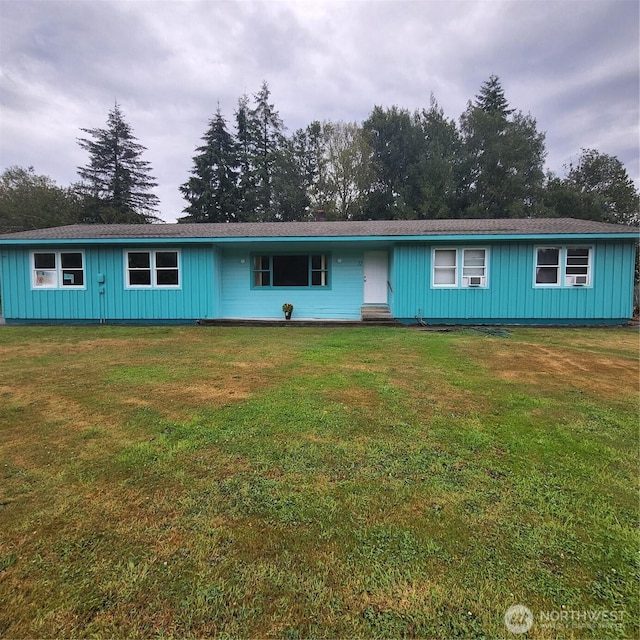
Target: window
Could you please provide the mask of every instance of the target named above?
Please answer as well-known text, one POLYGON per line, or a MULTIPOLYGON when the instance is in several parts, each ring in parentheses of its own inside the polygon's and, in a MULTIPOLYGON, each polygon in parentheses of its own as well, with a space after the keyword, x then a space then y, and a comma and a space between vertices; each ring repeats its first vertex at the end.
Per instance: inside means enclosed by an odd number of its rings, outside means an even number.
POLYGON ((487 288, 487 272, 488 248, 447 248, 447 249, 433 249, 433 267, 432 286, 446 288, 487 288), (460 270, 461 277, 457 276, 460 270))
POLYGON ((591 286, 591 279, 592 251, 591 247, 538 247, 536 253, 535 286, 591 286))
POLYGON ((252 262, 253 266, 252 282, 254 287, 327 287, 329 283, 329 257, 325 254, 286 254, 282 255, 255 255, 252 262))
POLYGON ((434 286, 451 287, 457 286, 457 249, 436 249, 434 252, 434 265, 433 282, 434 286))
POLYGON ((126 286, 134 288, 141 287, 179 287, 179 264, 177 251, 155 251, 126 251, 126 286))
POLYGON ((34 288, 63 288, 84 287, 84 257, 82 252, 34 252, 32 256, 32 269, 33 273, 32 282, 34 288))
POLYGON ((560 253, 562 251, 558 248, 543 247, 537 249, 536 271, 535 281, 537 285, 550 285, 552 286, 560 284, 560 253))
POLYGON ((482 287, 486 286, 486 249, 463 249, 463 256, 462 281, 463 286, 472 287, 482 287))
POLYGON ((565 274, 565 286, 589 286, 591 283, 591 262, 590 258, 591 252, 590 248, 586 247, 568 247, 566 251, 565 274))

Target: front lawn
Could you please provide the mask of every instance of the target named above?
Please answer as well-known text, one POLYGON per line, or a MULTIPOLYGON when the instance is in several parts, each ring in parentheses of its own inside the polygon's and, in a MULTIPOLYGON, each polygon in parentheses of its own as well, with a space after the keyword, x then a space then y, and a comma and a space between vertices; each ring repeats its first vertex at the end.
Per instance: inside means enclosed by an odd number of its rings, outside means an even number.
POLYGON ((638 592, 638 334, 628 329, 515 329, 508 338, 470 330, 443 333, 388 328, 1 327, 0 342, 0 637, 47 637, 229 637, 628 638, 640 636, 638 592), (527 635, 513 635, 505 626, 505 610, 518 603, 532 611, 533 624, 527 635))

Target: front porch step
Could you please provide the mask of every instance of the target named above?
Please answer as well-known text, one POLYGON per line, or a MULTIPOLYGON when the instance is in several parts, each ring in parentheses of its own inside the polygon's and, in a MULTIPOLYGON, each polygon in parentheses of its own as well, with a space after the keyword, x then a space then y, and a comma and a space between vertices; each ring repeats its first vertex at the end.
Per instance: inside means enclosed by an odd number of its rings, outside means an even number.
POLYGON ((363 305, 361 308, 361 317, 362 321, 393 321, 393 317, 391 313, 388 305, 363 305))

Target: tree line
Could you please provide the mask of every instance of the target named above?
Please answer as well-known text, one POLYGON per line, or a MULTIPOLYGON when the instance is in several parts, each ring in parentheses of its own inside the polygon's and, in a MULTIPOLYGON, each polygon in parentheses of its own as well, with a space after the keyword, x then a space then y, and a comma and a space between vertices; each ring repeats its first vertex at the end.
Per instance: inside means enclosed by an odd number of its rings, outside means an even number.
MULTIPOLYGON (((491 75, 457 121, 448 118, 432 95, 429 107, 413 112, 396 106, 385 108, 376 105, 364 122, 314 122, 288 135, 265 81, 251 100, 246 94, 239 98, 230 125, 218 105, 193 156, 192 166, 180 190, 186 204, 179 222, 235 222, 312 220, 320 214, 330 220, 557 217, 574 217, 637 225, 640 197, 621 160, 593 149, 583 149, 577 162, 568 166, 563 177, 544 172, 545 138, 533 117, 510 107, 498 77, 491 75)), ((66 188, 58 187, 49 177, 37 175, 32 168, 9 167, 0 177, 0 232, 75 223, 156 222, 159 202, 152 189, 157 185, 149 163, 143 160, 145 148, 138 142, 117 103, 108 116, 106 128, 83 129, 78 143, 89 155, 88 165, 78 168, 79 182, 66 188)))

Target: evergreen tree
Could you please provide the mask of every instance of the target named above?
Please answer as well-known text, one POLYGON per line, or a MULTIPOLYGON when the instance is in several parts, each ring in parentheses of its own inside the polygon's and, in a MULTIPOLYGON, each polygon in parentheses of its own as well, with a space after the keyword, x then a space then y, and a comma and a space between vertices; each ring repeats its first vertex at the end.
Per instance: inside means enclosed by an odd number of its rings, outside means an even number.
POLYGON ((307 201, 305 212, 301 212, 300 219, 315 218, 315 212, 327 210, 327 199, 324 189, 327 161, 325 140, 323 132, 323 125, 318 121, 313 121, 304 129, 300 129, 295 132, 292 139, 296 159, 302 179, 307 201))
POLYGON ((276 158, 283 145, 284 137, 284 125, 278 113, 270 102, 270 91, 266 80, 260 90, 254 97, 254 108, 249 110, 246 122, 246 130, 248 138, 249 161, 252 165, 253 177, 253 187, 255 191, 255 203, 254 218, 259 221, 278 220, 278 215, 273 206, 273 177, 276 158))
POLYGON ((271 212, 270 219, 277 221, 295 221, 304 220, 308 215, 310 199, 309 200, 305 170, 306 151, 304 137, 298 134, 289 139, 285 139, 278 150, 274 153, 271 180, 271 212))
POLYGON ((225 120, 218 106, 215 116, 210 120, 208 129, 202 139, 206 143, 195 150, 199 153, 193 159, 192 176, 179 189, 189 204, 183 211, 188 215, 179 221, 184 222, 236 222, 241 218, 239 208, 238 175, 239 160, 237 143, 227 129, 225 120))
POLYGON ((491 75, 488 81, 483 84, 478 95, 476 97, 476 101, 475 106, 480 109, 485 113, 495 115, 499 117, 498 122, 504 122, 515 110, 510 109, 498 77, 499 76, 491 75))
POLYGON ((463 140, 461 164, 461 185, 459 206, 464 217, 486 217, 503 218, 524 217, 540 213, 544 178, 543 164, 545 156, 544 135, 537 131, 535 118, 510 109, 498 78, 493 75, 481 88, 474 104, 470 103, 461 118, 461 129, 463 140))
POLYGON ((137 142, 129 124, 125 122, 118 103, 108 114, 107 128, 80 129, 91 137, 78 139, 78 144, 90 154, 89 166, 77 168, 83 182, 81 188, 87 204, 86 216, 87 222, 133 222, 142 223, 157 220, 155 216, 159 200, 150 190, 158 185, 150 175, 150 164, 140 158, 146 149, 137 142))
POLYGON ((236 138, 238 154, 238 163, 239 171, 237 187, 238 199, 237 208, 239 221, 245 222, 255 220, 256 200, 256 176, 252 145, 253 133, 250 123, 249 97, 245 94, 239 98, 237 108, 234 114, 236 125, 236 138))
POLYGON ((432 94, 430 108, 422 111, 421 124, 423 139, 419 164, 416 169, 417 175, 416 181, 420 183, 420 194, 417 217, 427 219, 456 217, 457 213, 455 206, 459 177, 460 136, 455 121, 446 119, 443 111, 432 94))

